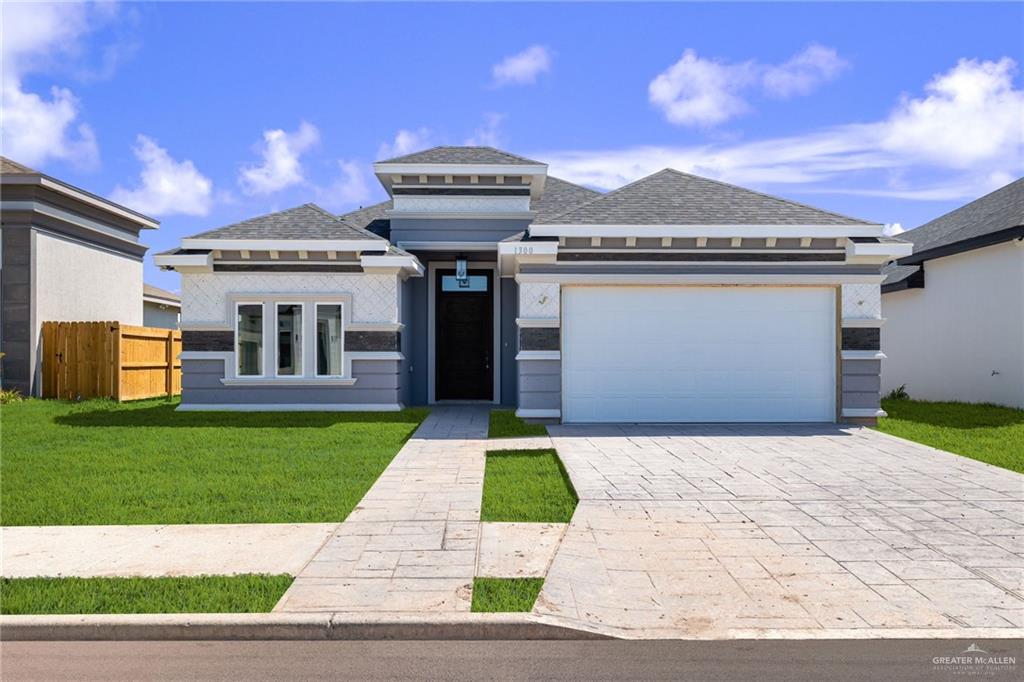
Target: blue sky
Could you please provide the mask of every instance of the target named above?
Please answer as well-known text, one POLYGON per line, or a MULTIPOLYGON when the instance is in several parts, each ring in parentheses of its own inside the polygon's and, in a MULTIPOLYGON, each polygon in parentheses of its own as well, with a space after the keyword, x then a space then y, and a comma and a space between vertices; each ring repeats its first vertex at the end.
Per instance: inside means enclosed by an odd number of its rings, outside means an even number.
MULTIPOLYGON (((385 198, 369 167, 375 159, 436 144, 488 143, 550 163, 550 173, 607 190, 668 165, 877 221, 914 227, 1023 174, 1024 99, 1019 65, 1024 58, 1024 5, 1018 4, 486 4, 279 4, 275 3, 42 5, 3 4, 3 153, 61 179, 152 214, 163 226, 145 237, 154 252, 174 246, 182 236, 311 200, 340 212, 385 198)), ((177 276, 158 272, 147 258, 146 280, 176 291, 177 276)))

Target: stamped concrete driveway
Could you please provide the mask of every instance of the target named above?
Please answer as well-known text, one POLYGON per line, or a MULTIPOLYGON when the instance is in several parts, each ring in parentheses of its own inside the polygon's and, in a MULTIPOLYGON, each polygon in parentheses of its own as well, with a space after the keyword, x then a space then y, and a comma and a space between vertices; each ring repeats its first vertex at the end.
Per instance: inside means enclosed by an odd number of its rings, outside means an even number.
POLYGON ((535 611, 541 618, 617 635, 638 637, 715 636, 787 631, 858 629, 871 636, 902 630, 957 630, 965 628, 1021 628, 1024 621, 1024 476, 863 428, 806 425, 632 426, 558 426, 549 428, 581 501, 552 565, 535 611))

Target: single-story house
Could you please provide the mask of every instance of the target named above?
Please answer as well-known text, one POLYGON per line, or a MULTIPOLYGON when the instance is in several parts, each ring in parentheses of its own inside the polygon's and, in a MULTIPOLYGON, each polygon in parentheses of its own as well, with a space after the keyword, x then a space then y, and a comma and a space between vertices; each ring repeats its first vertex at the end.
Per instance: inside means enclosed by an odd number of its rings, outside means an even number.
POLYGON ((937 401, 985 402, 1024 408, 1024 179, 1020 179, 919 227, 898 236, 914 245, 914 253, 887 267, 882 288, 883 313, 887 320, 882 334, 887 357, 882 379, 885 393, 903 385, 913 398, 937 401))
POLYGON ((487 147, 439 147, 375 163, 374 170, 390 199, 338 217, 310 203, 185 238, 179 248, 156 256, 156 264, 181 273, 183 349, 183 409, 273 409, 378 410, 451 401, 476 401, 514 406, 521 417, 576 422, 874 422, 879 414, 881 268, 892 259, 910 254, 909 244, 881 235, 884 226, 674 170, 664 170, 605 194, 550 176, 544 163, 487 147))
POLYGON ((158 221, 5 158, 0 156, 0 250, 0 344, 3 386, 30 396, 40 394, 41 353, 41 326, 44 321, 116 321, 133 325, 143 325, 143 258, 147 249, 140 241, 140 232, 158 228, 158 221))
POLYGON ((149 327, 172 329, 178 329, 181 307, 181 300, 179 295, 152 285, 143 283, 143 325, 149 327))

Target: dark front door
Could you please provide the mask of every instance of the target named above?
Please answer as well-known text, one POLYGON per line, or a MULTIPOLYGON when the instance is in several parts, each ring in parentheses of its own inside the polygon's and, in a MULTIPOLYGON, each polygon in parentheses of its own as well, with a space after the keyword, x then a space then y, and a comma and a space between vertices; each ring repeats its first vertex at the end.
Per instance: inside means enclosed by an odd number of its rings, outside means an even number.
POLYGON ((435 396, 437 400, 493 400, 493 271, 469 269, 467 282, 458 282, 454 270, 437 270, 435 284, 435 396))

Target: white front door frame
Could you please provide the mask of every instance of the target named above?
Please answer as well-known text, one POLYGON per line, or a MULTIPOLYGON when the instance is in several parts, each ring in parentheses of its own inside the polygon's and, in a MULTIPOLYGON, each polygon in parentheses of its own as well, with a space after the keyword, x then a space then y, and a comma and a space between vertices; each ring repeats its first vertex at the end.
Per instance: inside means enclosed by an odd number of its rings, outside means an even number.
MULTIPOLYGON (((493 332, 492 369, 493 373, 492 386, 492 399, 488 403, 501 404, 501 387, 500 383, 501 373, 501 279, 498 273, 498 264, 494 261, 468 261, 467 269, 493 270, 492 284, 493 292, 493 332)), ((428 337, 427 341, 428 363, 428 404, 436 404, 436 355, 435 322, 436 270, 441 269, 454 269, 456 265, 455 261, 428 261, 428 337)))

